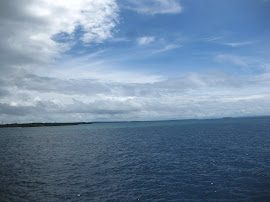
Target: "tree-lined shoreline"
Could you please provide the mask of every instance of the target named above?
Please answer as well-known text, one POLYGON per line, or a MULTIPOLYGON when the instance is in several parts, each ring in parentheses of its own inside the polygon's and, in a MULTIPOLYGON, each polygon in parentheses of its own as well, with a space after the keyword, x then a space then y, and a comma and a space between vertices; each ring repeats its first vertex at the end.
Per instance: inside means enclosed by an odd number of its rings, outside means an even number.
POLYGON ((0 125, 0 128, 15 127, 38 127, 55 126, 68 126, 84 124, 92 124, 92 122, 70 122, 66 123, 20 123, 4 124, 0 125))

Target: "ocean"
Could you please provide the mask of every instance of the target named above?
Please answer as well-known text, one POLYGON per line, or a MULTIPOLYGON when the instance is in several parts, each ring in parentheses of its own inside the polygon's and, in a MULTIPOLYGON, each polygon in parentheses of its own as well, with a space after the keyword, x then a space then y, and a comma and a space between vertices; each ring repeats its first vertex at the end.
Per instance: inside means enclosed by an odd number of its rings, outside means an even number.
POLYGON ((0 128, 0 201, 139 201, 270 201, 270 118, 265 116, 260 118, 245 118, 229 119, 141 122, 95 123, 88 125, 24 128, 0 128))

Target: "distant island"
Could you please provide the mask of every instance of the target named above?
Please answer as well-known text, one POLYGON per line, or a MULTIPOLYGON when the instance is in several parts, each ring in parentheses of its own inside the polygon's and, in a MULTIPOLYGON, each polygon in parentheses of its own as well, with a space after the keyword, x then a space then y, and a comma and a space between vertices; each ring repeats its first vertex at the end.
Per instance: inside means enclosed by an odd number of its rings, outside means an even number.
POLYGON ((92 124, 92 122, 72 122, 68 123, 20 123, 4 124, 0 125, 0 128, 15 127, 38 127, 55 126, 68 126, 84 124, 92 124))

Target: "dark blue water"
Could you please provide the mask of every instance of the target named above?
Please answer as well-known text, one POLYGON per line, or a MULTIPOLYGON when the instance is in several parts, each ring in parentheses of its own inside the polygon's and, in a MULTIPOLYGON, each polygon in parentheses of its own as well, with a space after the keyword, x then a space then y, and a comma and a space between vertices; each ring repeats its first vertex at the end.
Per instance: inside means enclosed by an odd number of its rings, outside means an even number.
POLYGON ((242 200, 261 201, 270 201, 270 118, 248 118, 244 119, 237 119, 190 121, 151 122, 129 123, 113 123, 57 127, 23 128, 0 128, 0 201, 133 201, 137 200, 148 201, 180 201, 189 200, 238 201, 242 200))

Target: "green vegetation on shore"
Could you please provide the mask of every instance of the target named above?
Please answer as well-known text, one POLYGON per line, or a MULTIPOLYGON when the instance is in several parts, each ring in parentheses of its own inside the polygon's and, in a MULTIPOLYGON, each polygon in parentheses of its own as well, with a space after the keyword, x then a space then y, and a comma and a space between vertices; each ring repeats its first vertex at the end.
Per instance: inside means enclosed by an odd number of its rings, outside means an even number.
POLYGON ((20 123, 4 124, 0 125, 0 128, 15 127, 37 127, 54 126, 67 126, 72 125, 89 124, 93 124, 90 122, 71 122, 69 123, 20 123))

